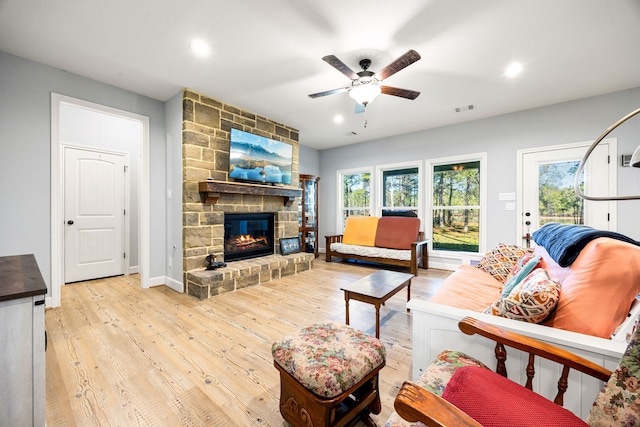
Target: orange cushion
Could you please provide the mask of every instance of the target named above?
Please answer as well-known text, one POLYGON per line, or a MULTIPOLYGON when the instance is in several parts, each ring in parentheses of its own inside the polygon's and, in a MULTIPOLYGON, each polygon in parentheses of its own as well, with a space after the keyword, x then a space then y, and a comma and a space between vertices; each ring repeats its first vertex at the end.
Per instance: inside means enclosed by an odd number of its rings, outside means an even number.
POLYGON ((615 330, 626 318, 632 303, 640 290, 640 247, 624 242, 608 238, 598 238, 589 243, 570 267, 568 272, 561 282, 561 294, 556 310, 549 321, 545 323, 557 328, 609 339, 615 330))
POLYGON ((432 302, 479 312, 483 312, 486 308, 499 299, 502 291, 503 283, 494 278, 492 275, 480 269, 470 265, 460 265, 451 275, 446 278, 443 284, 440 288, 430 300, 432 302))
POLYGON ((415 217, 402 217, 384 216, 379 219, 375 242, 376 247, 406 250, 411 248, 411 243, 416 242, 418 237, 420 223, 420 219, 415 217))
POLYGON ((343 238, 342 242, 346 244, 369 246, 375 246, 375 242, 377 227, 379 219, 378 217, 363 216, 361 217, 347 217, 343 238))

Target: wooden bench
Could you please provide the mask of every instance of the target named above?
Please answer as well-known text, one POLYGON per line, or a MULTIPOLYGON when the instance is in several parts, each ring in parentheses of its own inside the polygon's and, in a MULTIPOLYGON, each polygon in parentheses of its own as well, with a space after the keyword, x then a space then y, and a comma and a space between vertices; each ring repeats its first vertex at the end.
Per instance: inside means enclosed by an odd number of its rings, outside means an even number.
POLYGON ((424 233, 419 231, 420 227, 420 219, 416 217, 386 216, 379 217, 369 216, 347 216, 343 234, 325 236, 326 240, 326 261, 331 262, 333 256, 345 259, 350 259, 404 267, 409 267, 413 275, 418 275, 418 267, 428 268, 428 246, 429 241, 424 239, 424 233))
POLYGON ((333 235, 325 236, 326 242, 326 262, 332 262, 332 257, 339 257, 345 259, 357 260, 376 263, 410 268, 411 275, 418 275, 418 268, 428 269, 428 246, 429 240, 424 240, 424 233, 420 231, 418 241, 412 243, 410 251, 411 253, 411 260, 403 260, 391 258, 370 256, 365 256, 354 254, 344 253, 331 250, 331 243, 342 243, 343 235, 333 235))

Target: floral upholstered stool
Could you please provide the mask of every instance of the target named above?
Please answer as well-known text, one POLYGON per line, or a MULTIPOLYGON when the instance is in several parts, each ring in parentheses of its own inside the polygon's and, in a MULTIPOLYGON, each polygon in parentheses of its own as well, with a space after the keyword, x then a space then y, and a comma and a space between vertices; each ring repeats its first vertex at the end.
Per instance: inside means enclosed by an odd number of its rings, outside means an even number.
POLYGON ((294 426, 344 426, 360 419, 367 425, 375 425, 369 417, 370 413, 378 414, 382 411, 378 389, 378 374, 385 364, 386 349, 380 340, 363 332, 337 322, 323 322, 303 329, 297 333, 286 336, 273 344, 272 349, 275 367, 279 370, 281 384, 280 411, 284 419, 294 426))

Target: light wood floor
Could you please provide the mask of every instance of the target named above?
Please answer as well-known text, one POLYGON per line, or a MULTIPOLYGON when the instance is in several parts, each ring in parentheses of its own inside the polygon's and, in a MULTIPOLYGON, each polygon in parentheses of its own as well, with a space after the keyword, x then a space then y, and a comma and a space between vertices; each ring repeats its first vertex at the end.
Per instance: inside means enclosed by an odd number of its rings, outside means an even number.
MULTIPOLYGON (((254 286, 201 301, 162 286, 142 290, 136 275, 71 284, 61 288, 61 307, 46 310, 48 345, 46 356, 46 426, 287 426, 279 412, 279 377, 271 355, 271 344, 281 337, 318 321, 335 320, 344 322, 345 306, 341 285, 351 282, 375 271, 374 267, 344 263, 327 263, 318 257, 312 270, 261 285, 254 286)), ((387 362, 380 375, 380 385, 383 409, 381 414, 372 417, 382 426, 393 409, 393 400, 402 382, 411 377, 411 314, 405 311, 406 291, 400 291, 381 310, 381 338, 387 348, 387 362)), ((424 269, 412 280, 411 295, 415 298, 429 298, 450 272, 424 269)), ((375 311, 372 305, 350 301, 351 325, 373 334, 375 330, 375 311)))

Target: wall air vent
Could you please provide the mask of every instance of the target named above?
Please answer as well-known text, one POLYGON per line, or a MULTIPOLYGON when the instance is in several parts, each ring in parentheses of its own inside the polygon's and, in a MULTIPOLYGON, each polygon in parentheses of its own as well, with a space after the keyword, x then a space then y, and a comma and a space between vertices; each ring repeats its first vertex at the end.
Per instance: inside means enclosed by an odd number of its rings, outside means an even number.
POLYGON ((475 106, 472 104, 470 104, 465 106, 459 107, 457 107, 454 109, 456 113, 458 113, 468 111, 475 109, 475 106))

